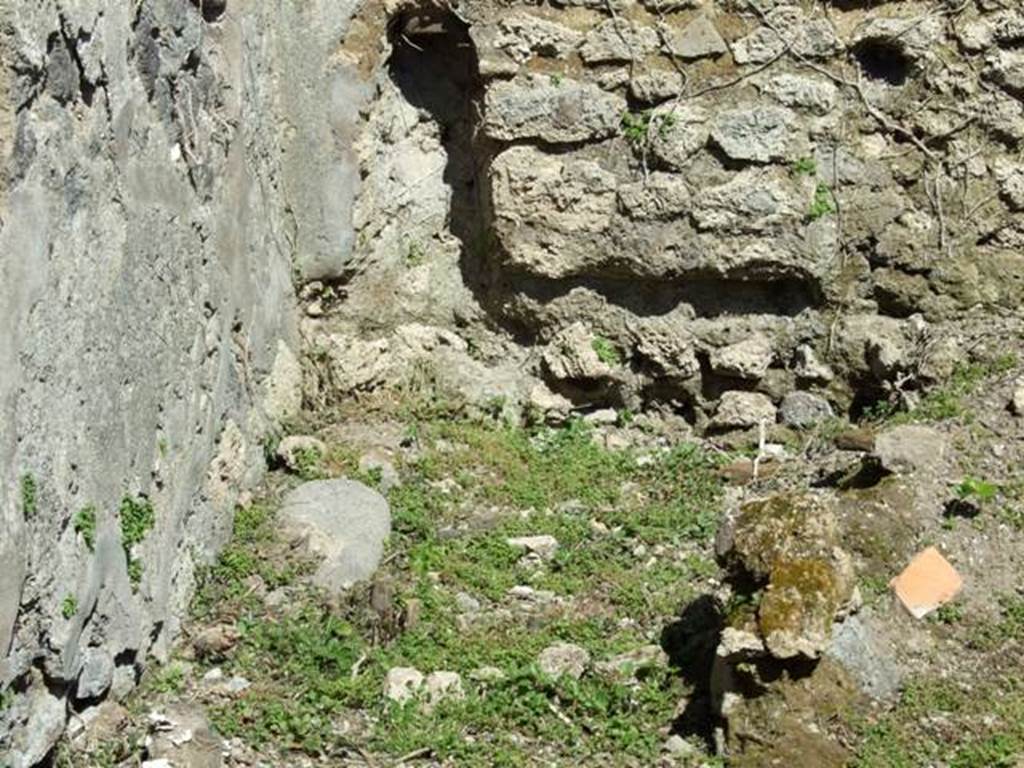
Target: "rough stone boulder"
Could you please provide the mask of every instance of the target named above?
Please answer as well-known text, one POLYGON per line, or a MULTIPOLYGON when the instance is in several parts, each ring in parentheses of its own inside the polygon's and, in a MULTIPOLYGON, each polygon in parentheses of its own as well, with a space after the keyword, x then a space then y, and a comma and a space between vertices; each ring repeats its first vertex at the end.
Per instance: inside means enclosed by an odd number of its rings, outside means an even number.
POLYGON ((828 645, 833 621, 855 606, 857 599, 851 557, 839 547, 839 529, 833 512, 821 499, 812 495, 782 494, 749 502, 742 506, 720 541, 720 558, 737 583, 751 582, 763 588, 754 624, 768 652, 776 659, 799 657, 818 658, 828 645))
POLYGON ((842 47, 830 22, 824 18, 808 18, 799 7, 776 7, 766 15, 768 23, 732 44, 732 52, 736 63, 743 65, 765 63, 782 54, 788 44, 797 55, 807 58, 825 58, 838 52, 842 47), (780 31, 784 31, 786 37, 781 36, 780 31))
POLYGON ((806 137, 801 134, 795 113, 786 108, 772 105, 750 104, 716 113, 712 123, 711 137, 726 155, 733 160, 761 163, 796 159, 804 148, 806 137))
POLYGON ((620 212, 632 219, 638 221, 669 221, 683 216, 691 209, 691 194, 685 179, 672 174, 653 172, 647 179, 622 185, 618 190, 618 201, 620 212))
POLYGON ((946 436, 932 427, 920 425, 901 425, 880 433, 875 440, 874 455, 881 467, 885 470, 894 474, 906 474, 922 471, 935 471, 941 468, 946 459, 948 449, 946 436))
POLYGON ((147 752, 151 761, 172 766, 188 766, 192 768, 221 768, 224 764, 224 742, 216 733, 202 710, 192 704, 177 704, 165 712, 150 714, 150 721, 155 733, 149 738, 147 752))
POLYGON ((784 424, 799 429, 808 428, 834 417, 834 413, 830 404, 825 398, 810 392, 802 391, 794 391, 789 393, 784 397, 779 410, 781 419, 784 424))
POLYGON ((830 718, 860 701, 857 682, 843 666, 824 656, 831 646, 833 625, 859 605, 851 557, 839 546, 839 526, 830 504, 817 495, 788 493, 751 501, 743 505, 721 530, 715 549, 737 594, 746 598, 726 616, 713 663, 710 682, 712 700, 724 724, 715 737, 720 751, 728 753, 733 765, 808 764, 839 767, 847 763, 846 749, 828 733, 830 718))
POLYGON ((756 335, 736 343, 714 350, 710 356, 710 364, 713 371, 720 375, 752 380, 759 380, 765 375, 774 358, 774 350, 770 339, 762 335, 756 335))
POLYGON ((581 322, 577 322, 558 333, 545 350, 543 358, 546 369, 557 380, 593 380, 608 377, 613 373, 610 365, 601 360, 595 347, 598 338, 581 322))
POLYGON ((787 107, 806 110, 816 115, 822 116, 827 114, 835 108, 838 98, 838 88, 825 78, 790 74, 780 74, 766 81, 761 87, 762 92, 768 94, 787 107))
POLYGON ((583 61, 589 64, 628 62, 642 58, 656 50, 659 45, 659 35, 655 29, 634 22, 613 18, 606 21, 596 27, 587 35, 579 52, 583 61))
POLYGON ((390 510, 386 500, 379 494, 358 482, 342 479, 316 481, 303 484, 285 497, 281 511, 281 518, 285 526, 295 535, 303 538, 310 552, 323 559, 314 577, 315 583, 330 591, 339 591, 370 577, 378 567, 391 526, 390 510))
POLYGON ((680 104, 673 103, 654 110, 651 117, 651 125, 655 126, 650 136, 650 150, 655 159, 674 170, 682 170, 696 153, 706 145, 710 130, 710 113, 704 107, 684 102, 680 104))
POLYGON ((711 426, 717 429, 742 429, 759 425, 760 423, 775 424, 777 415, 776 408, 768 396, 758 392, 736 391, 726 391, 720 398, 711 426))
POLYGON ((485 99, 484 130, 490 138, 506 141, 521 139, 533 139, 555 144, 598 140, 618 134, 621 117, 627 106, 623 98, 603 91, 598 86, 564 79, 555 83, 549 77, 531 76, 497 83, 488 89, 485 99))
POLYGON ((492 196, 495 213, 495 231, 503 247, 508 264, 541 276, 555 278, 576 272, 605 258, 594 237, 610 228, 617 209, 615 175, 603 169, 594 161, 551 154, 529 146, 515 146, 500 154, 493 163, 491 173, 492 196))
POLYGON ((696 354, 693 337, 686 331, 685 323, 664 317, 652 317, 637 321, 630 330, 634 340, 637 355, 668 379, 675 381, 691 379, 700 373, 700 364, 696 354))
POLYGON ((778 230, 782 225, 793 224, 802 218, 813 191, 813 185, 806 179, 795 181, 792 176, 781 170, 747 169, 737 174, 727 183, 705 189, 695 200, 694 219, 696 226, 703 231, 720 231, 744 233, 753 233, 778 230))
POLYGON ((718 57, 728 52, 728 47, 712 20, 706 15, 700 15, 680 30, 675 30, 668 35, 668 47, 675 56, 685 60, 693 60, 708 57, 718 57))

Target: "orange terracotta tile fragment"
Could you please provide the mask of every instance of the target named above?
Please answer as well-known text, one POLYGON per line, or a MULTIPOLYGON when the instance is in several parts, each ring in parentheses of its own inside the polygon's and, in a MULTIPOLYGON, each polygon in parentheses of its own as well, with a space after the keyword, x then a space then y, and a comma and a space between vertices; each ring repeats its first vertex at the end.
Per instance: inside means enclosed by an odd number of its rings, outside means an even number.
POLYGON ((961 590, 963 583, 960 575, 935 547, 929 547, 916 555, 902 572, 889 583, 906 609, 916 618, 921 618, 954 598, 961 590))

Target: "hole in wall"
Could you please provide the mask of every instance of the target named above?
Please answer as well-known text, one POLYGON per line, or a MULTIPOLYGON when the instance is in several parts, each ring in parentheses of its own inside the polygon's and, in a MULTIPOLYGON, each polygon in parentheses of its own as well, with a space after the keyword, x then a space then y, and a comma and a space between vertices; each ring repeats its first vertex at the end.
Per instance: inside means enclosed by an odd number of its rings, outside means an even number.
POLYGON ((895 86, 903 85, 907 80, 914 66, 914 62, 897 42, 884 38, 869 38, 858 43, 853 50, 853 55, 866 77, 895 86))
POLYGON ((215 22, 221 19, 226 11, 227 4, 227 0, 192 0, 192 4, 199 9, 203 17, 206 22, 215 22))
POLYGON ((475 47, 470 38, 468 25, 451 12, 434 8, 411 8, 397 14, 388 24, 388 39, 393 49, 388 64, 390 78, 408 103, 427 112, 440 128, 442 145, 447 157, 442 180, 452 189, 448 225, 451 232, 462 244, 461 266, 465 283, 472 288, 478 285, 481 271, 479 244, 484 240, 488 228, 484 183, 489 154, 476 138, 477 104, 483 90, 475 47))

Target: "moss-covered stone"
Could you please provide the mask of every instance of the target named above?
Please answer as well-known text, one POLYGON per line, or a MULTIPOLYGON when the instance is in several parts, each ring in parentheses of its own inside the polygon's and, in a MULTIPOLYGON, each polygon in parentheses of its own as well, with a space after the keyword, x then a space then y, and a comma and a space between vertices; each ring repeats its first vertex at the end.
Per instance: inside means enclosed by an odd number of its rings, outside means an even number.
POLYGON ((809 494, 788 493, 749 502, 741 508, 732 526, 731 538, 721 554, 735 588, 746 597, 729 616, 728 626, 745 631, 755 631, 764 641, 769 654, 780 659, 819 657, 829 642, 833 620, 851 607, 855 594, 855 581, 851 559, 839 545, 838 525, 832 508, 819 497, 809 494))
POLYGON ((749 502, 742 506, 734 524, 731 547, 724 557, 726 567, 733 571, 740 571, 757 583, 766 583, 777 563, 808 559, 827 558, 838 543, 838 534, 834 516, 818 497, 807 494, 781 494, 749 502))
POLYGON ((841 594, 845 579, 838 573, 835 564, 824 560, 813 559, 778 562, 773 569, 768 587, 760 603, 758 611, 758 625, 769 651, 774 657, 783 659, 798 656, 816 657, 824 651, 830 636, 832 622, 840 606, 840 599, 849 596, 841 594))

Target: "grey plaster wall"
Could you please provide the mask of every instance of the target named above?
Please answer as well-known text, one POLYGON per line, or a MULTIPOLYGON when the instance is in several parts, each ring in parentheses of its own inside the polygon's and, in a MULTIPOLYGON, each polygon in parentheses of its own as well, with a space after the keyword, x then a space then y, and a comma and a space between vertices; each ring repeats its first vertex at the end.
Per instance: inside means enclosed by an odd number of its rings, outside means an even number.
POLYGON ((350 63, 330 58, 345 33, 353 2, 229 3, 223 13, 182 0, 0 1, 0 691, 0 765, 31 766, 46 756, 70 715, 97 698, 130 690, 146 655, 165 653, 192 591, 196 564, 211 558, 228 534, 237 490, 257 481, 262 466, 260 438, 268 425, 293 413, 301 403, 293 282, 295 274, 325 278, 342 273, 351 243, 351 201, 358 178, 343 148, 358 110, 361 88, 350 63), (121 531, 126 497, 155 513, 140 544, 126 552, 121 531), (81 522, 94 510, 96 533, 91 549, 81 522))

